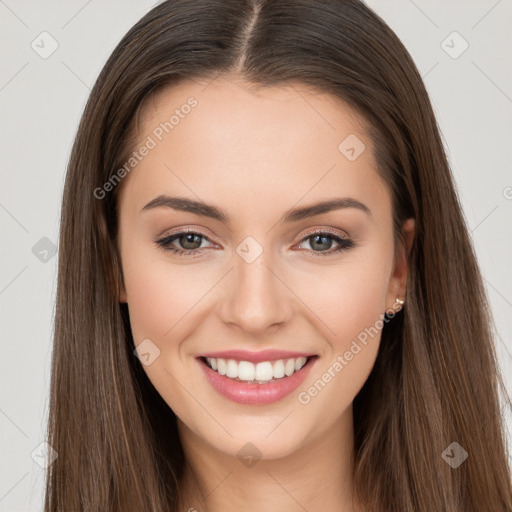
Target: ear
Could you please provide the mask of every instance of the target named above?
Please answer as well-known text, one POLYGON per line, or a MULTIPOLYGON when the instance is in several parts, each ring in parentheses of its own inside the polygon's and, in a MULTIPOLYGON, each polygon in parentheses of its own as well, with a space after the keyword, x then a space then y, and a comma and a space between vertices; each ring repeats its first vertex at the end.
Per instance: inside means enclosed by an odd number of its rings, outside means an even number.
POLYGON ((408 271, 407 260, 412 247, 415 235, 415 218, 410 218, 403 222, 402 230, 404 243, 400 242, 397 248, 393 271, 390 281, 386 301, 386 310, 398 311, 396 303, 396 298, 403 300, 405 296, 408 271))

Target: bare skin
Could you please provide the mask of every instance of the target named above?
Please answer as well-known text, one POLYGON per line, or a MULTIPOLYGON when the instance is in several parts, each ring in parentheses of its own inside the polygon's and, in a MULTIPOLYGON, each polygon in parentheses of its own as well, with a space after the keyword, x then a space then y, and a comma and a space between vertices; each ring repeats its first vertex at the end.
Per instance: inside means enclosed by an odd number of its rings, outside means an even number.
MULTIPOLYGON (((119 198, 120 230, 119 244, 125 285, 118 300, 128 303, 135 345, 149 338, 161 353, 145 370, 152 383, 179 418, 179 431, 187 462, 181 509, 215 512, 298 511, 347 512, 357 510, 352 488, 353 400, 373 368, 380 341, 380 330, 352 357, 343 358, 363 331, 378 324, 385 311, 396 311, 395 298, 404 298, 407 274, 405 255, 415 234, 413 218, 404 223, 407 245, 394 254, 391 201, 387 186, 378 175, 371 142, 360 119, 346 103, 298 84, 258 91, 234 77, 222 77, 209 84, 188 82, 160 91, 142 110, 138 119, 138 147, 192 95, 199 103, 159 140, 122 183, 119 198), (256 351, 269 348, 302 351, 319 356, 301 388, 278 401, 267 405, 238 404, 216 392, 205 378, 195 357, 207 351, 237 349, 256 351), (142 210, 150 201, 164 193, 214 205, 228 214, 229 223, 165 206, 142 210), (341 208, 292 222, 281 222, 284 212, 334 198, 352 198, 366 205, 370 213, 354 207, 341 208), (180 256, 167 251, 154 241, 188 229, 200 235, 193 255, 180 256), (337 147, 352 133, 367 147, 352 162, 337 147), (249 264, 236 250, 248 235, 262 248, 262 253, 249 264), (250 467, 236 455, 248 442, 255 446, 257 462, 250 467), (324 232, 352 240, 355 246, 334 252, 340 245, 336 238, 311 239, 324 232), (307 393, 317 380, 329 381, 315 394, 307 393), (333 369, 338 357, 343 357, 342 370, 333 369)), ((170 245, 179 250, 192 249, 178 237, 170 245)))

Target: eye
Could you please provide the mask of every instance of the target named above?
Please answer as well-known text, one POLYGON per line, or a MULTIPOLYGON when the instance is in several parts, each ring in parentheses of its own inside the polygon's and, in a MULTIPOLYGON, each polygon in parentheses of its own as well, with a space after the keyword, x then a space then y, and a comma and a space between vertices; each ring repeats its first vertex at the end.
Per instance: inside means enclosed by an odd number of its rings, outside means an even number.
MULTIPOLYGON (((156 240, 156 244, 164 250, 180 256, 196 256, 203 252, 202 241, 209 241, 208 237, 199 232, 188 230, 168 235, 156 240), (179 244, 177 247, 172 244, 179 244)), ((331 255, 338 252, 350 249, 356 245, 352 239, 340 236, 329 231, 324 230, 310 233, 303 239, 300 244, 309 243, 311 248, 308 255, 314 257, 331 255), (333 250, 331 250, 333 243, 339 246, 333 250)))
POLYGON ((157 245, 165 250, 181 256, 196 255, 200 253, 204 247, 201 247, 202 243, 202 240, 209 240, 206 236, 198 232, 188 230, 175 233, 156 240, 157 245), (176 242, 182 248, 171 245, 176 242))
POLYGON ((309 243, 313 251, 307 255, 314 257, 326 256, 353 248, 356 244, 352 239, 340 236, 329 231, 322 230, 310 233, 302 240, 301 244, 305 243, 309 243), (339 246, 333 250, 329 250, 333 246, 333 242, 339 246))

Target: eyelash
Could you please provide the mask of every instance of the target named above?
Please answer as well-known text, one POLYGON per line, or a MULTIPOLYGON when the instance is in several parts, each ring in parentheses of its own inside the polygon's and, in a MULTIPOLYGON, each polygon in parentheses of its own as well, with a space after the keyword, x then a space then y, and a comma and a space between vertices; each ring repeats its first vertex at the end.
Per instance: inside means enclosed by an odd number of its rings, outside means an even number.
MULTIPOLYGON (((156 244, 165 251, 168 251, 179 256, 190 256, 194 257, 199 255, 202 251, 200 248, 196 249, 177 249, 170 246, 173 241, 184 235, 190 234, 198 236, 211 242, 208 237, 199 232, 188 230, 171 234, 156 240, 156 244)), ((308 255, 311 257, 324 257, 350 249, 356 246, 355 242, 349 238, 344 238, 328 230, 318 230, 306 234, 301 240, 301 243, 316 235, 328 235, 327 238, 332 238, 341 246, 336 249, 327 251, 310 251, 314 253, 308 255)))

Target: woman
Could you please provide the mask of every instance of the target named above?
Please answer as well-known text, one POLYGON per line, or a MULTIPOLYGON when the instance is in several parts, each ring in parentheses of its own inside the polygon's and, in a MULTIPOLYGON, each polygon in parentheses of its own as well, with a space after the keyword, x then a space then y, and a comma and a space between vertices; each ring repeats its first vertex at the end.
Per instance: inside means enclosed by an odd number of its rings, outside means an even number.
POLYGON ((70 159, 63 200, 48 443, 60 454, 49 470, 45 510, 159 511, 192 510, 472 511, 512 509, 512 495, 499 407, 498 379, 488 302, 427 93, 409 54, 385 23, 359 0, 212 1, 168 0, 144 16, 121 41, 102 70, 84 112, 70 159))

